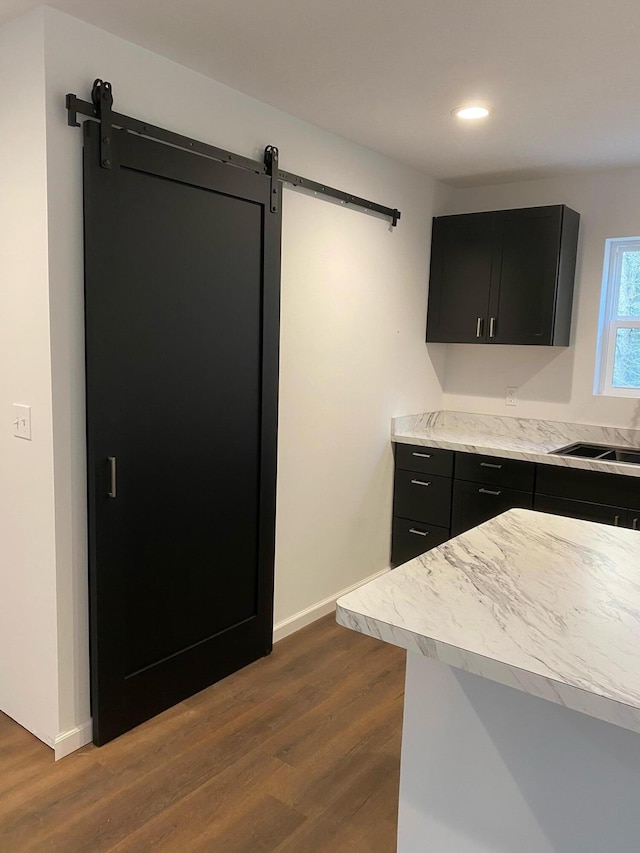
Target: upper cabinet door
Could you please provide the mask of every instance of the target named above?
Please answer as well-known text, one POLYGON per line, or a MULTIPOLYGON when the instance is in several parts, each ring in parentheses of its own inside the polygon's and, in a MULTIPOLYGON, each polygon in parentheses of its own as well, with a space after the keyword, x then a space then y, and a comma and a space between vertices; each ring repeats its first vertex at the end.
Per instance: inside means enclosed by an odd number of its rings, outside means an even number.
POLYGON ((494 263, 489 314, 489 342, 505 344, 546 345, 569 345, 569 325, 574 272, 577 231, 577 215, 563 206, 553 206, 505 211, 498 214, 498 229, 501 247, 500 260, 494 263), (573 263, 569 271, 563 253, 572 252, 573 263), (571 213, 575 218, 575 229, 567 227, 574 222, 571 213))
POLYGON ((427 329, 427 341, 458 343, 484 343, 568 346, 578 237, 579 214, 563 205, 440 217, 434 220, 427 329))
POLYGON ((487 321, 494 252, 496 213, 485 213, 438 217, 433 220, 432 245, 427 333, 427 342, 447 342, 470 343, 487 341, 487 321))

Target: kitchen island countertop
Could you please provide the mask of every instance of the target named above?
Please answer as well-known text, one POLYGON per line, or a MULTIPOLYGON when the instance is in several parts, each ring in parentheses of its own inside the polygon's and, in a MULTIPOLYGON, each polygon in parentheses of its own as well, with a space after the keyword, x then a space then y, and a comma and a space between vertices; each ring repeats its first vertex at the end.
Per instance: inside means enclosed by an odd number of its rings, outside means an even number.
POLYGON ((491 680, 640 733, 640 534, 634 531, 515 508, 451 540, 337 600, 337 620, 342 625, 491 680))

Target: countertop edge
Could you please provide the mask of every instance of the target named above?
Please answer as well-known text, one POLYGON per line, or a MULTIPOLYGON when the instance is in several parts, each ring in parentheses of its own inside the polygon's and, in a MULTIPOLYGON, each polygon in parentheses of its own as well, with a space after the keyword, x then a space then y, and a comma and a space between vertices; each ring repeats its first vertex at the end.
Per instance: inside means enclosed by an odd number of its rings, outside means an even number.
POLYGON ((538 452, 525 451, 497 446, 490 446, 479 444, 470 444, 448 440, 439 439, 433 436, 414 434, 406 434, 391 432, 391 440, 395 443, 431 447, 435 448, 532 462, 542 464, 614 474, 632 477, 640 477, 640 466, 627 463, 604 462, 585 458, 552 455, 550 450, 557 450, 562 445, 538 452))
POLYGON ((508 664, 416 633, 350 609, 341 603, 348 595, 336 601, 336 622, 344 627, 442 663, 518 690, 525 693, 632 731, 640 733, 640 709, 618 701, 508 664))

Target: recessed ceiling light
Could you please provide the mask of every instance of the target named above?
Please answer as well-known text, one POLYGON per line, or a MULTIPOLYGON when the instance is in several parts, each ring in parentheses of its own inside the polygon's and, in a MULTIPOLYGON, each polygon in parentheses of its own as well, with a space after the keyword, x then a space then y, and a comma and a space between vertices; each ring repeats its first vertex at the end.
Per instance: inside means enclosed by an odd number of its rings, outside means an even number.
POLYGON ((464 106, 458 107, 453 110, 453 114, 459 118, 467 120, 472 120, 484 118, 490 115, 491 111, 488 107, 477 106, 464 106))

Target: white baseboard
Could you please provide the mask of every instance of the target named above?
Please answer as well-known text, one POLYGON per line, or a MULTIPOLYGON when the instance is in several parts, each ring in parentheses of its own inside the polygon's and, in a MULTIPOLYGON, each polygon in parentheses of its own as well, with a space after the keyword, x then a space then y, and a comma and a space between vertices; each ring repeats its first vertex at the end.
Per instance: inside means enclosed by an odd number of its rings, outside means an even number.
POLYGON ((55 759, 57 761, 65 757, 76 750, 91 742, 92 738, 92 721, 88 720, 79 726, 56 736, 54 745, 55 759))
POLYGON ((386 568, 352 585, 274 625, 273 636, 273 642, 275 643, 326 615, 334 610, 337 599, 382 575, 386 574, 390 569, 386 568))

